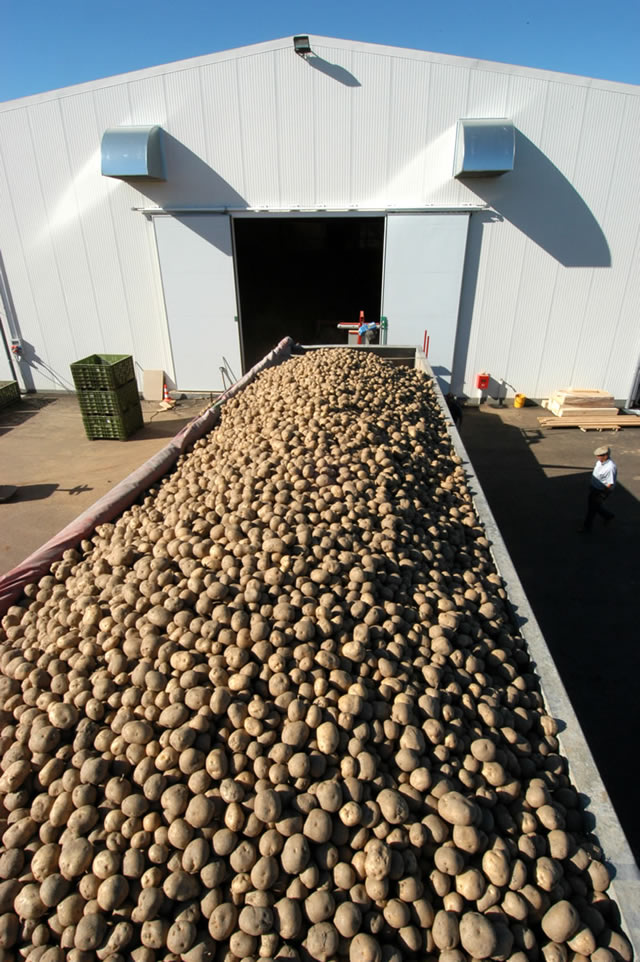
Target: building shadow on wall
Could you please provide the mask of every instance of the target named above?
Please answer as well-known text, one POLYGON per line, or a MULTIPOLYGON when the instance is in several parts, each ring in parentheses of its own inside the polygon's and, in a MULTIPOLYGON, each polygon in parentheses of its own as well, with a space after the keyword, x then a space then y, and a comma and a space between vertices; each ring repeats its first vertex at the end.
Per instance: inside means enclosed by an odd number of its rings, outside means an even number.
POLYGON ((504 218, 565 267, 611 267, 611 253, 606 237, 591 210, 570 182, 545 154, 522 133, 516 129, 515 167, 513 171, 499 177, 466 178, 464 183, 494 210, 472 214, 470 218, 455 346, 453 369, 457 374, 451 389, 457 394, 462 394, 477 284, 484 226, 504 218))
POLYGON ((485 225, 500 220, 499 216, 491 211, 472 213, 469 219, 466 250, 463 271, 463 279, 460 300, 452 366, 453 373, 451 383, 451 391, 457 396, 462 396, 464 392, 464 374, 466 367, 476 293, 483 234, 485 225))
POLYGON ((249 205, 245 198, 230 184, 196 154, 169 133, 163 130, 163 139, 167 181, 147 181, 137 178, 123 178, 140 193, 160 208, 178 208, 181 212, 175 216, 197 234, 230 256, 232 250, 225 244, 220 248, 221 241, 212 237, 206 226, 208 218, 203 216, 202 208, 214 208, 224 212, 225 208, 246 209, 249 205), (188 213, 188 208, 193 208, 192 214, 188 213))
MULTIPOLYGON (((607 506, 617 514, 612 526, 604 526, 598 517, 589 535, 577 532, 585 513, 591 464, 589 456, 583 469, 575 463, 584 459, 577 436, 544 438, 546 456, 542 465, 534 453, 534 447, 542 438, 539 430, 528 431, 504 421, 497 413, 466 408, 461 436, 550 650, 636 859, 640 858, 640 831, 635 812, 640 775, 628 766, 628 747, 640 740, 640 715, 637 710, 637 678, 632 667, 637 661, 637 600, 640 584, 637 562, 637 533, 640 528, 640 502, 631 490, 620 483, 607 506), (563 473, 548 477, 548 471, 563 473)), ((617 460, 621 478, 632 476, 637 469, 632 455, 626 463, 622 453, 617 460)))
POLYGON ((44 379, 50 382, 51 390, 58 391, 72 392, 75 390, 72 379, 71 372, 60 373, 48 365, 37 352, 35 346, 28 341, 22 340, 22 352, 20 358, 15 362, 27 392, 36 392, 34 370, 44 379))
POLYGON ((515 167, 513 171, 496 178, 469 178, 465 180, 466 186, 477 194, 498 213, 565 267, 611 267, 611 255, 608 243, 602 229, 589 207, 567 178, 536 145, 516 129, 515 167))

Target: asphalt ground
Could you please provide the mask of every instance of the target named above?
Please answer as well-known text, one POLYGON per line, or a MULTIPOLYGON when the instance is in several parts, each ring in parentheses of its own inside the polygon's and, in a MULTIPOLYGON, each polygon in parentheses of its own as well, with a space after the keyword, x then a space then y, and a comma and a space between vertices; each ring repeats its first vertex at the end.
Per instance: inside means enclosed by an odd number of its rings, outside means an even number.
POLYGON ((640 865, 640 824, 637 818, 640 742, 640 658, 639 654, 640 570, 638 563, 640 527, 640 427, 614 432, 568 428, 540 429, 537 418, 548 413, 536 406, 464 408, 461 436, 555 662, 633 853, 640 865), (606 527, 598 517, 590 534, 579 532, 585 513, 590 474, 595 463, 594 448, 607 443, 618 468, 618 485, 606 505, 616 516, 606 527))

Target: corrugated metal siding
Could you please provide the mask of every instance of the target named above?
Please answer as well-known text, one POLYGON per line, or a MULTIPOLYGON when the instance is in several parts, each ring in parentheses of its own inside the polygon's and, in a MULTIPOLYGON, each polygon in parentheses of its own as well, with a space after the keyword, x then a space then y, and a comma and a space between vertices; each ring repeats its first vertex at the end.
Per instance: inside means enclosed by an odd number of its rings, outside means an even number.
POLYGON ((391 106, 388 127, 385 182, 377 201, 381 206, 414 206, 417 198, 422 202, 426 195, 425 182, 428 168, 425 159, 429 142, 428 129, 431 64, 407 60, 400 63, 390 60, 389 99, 391 106), (402 99, 406 105, 404 110, 398 110, 395 106, 402 99))
MULTIPOLYGON (((38 161, 39 136, 43 136, 46 145, 48 136, 54 134, 50 116, 45 116, 40 104, 33 117, 25 113, 3 117, 1 126, 4 157, 18 236, 14 237, 15 245, 2 243, 5 266, 19 319, 22 304, 28 302, 33 312, 33 325, 24 330, 25 355, 31 363, 33 384, 26 383, 27 387, 62 389, 69 385, 69 373, 66 358, 75 354, 74 333, 67 322, 68 314, 65 294, 62 289, 59 265, 60 252, 52 242, 48 223, 47 200, 52 199, 46 192, 47 180, 43 176, 38 161), (17 281, 28 284, 28 292, 14 284, 14 265, 20 254, 24 259, 24 271, 18 271, 17 281), (44 124, 33 141, 32 122, 44 124)), ((47 145, 43 160, 50 157, 47 145)))
MULTIPOLYGON (((313 81, 313 108, 315 120, 314 134, 316 190, 314 198, 305 192, 300 202, 302 206, 318 204, 330 207, 348 207, 352 201, 351 184, 351 161, 353 116, 355 96, 361 90, 356 87, 348 87, 339 82, 332 84, 327 76, 313 69, 305 62, 296 57, 300 62, 300 69, 312 71, 313 81)), ((351 75, 351 55, 331 48, 318 47, 319 54, 326 63, 337 63, 351 75)), ((369 142, 360 146, 365 153, 369 148, 369 142)))
POLYGON ((109 79, 0 106, 0 243, 23 335, 40 358, 31 371, 36 388, 67 384, 69 362, 92 350, 134 353, 139 367, 172 368, 152 231, 135 206, 328 207, 350 208, 491 205, 497 218, 482 225, 482 248, 469 269, 462 295, 461 330, 468 329, 468 342, 457 344, 463 387, 471 394, 476 371, 485 368, 527 394, 540 397, 572 380, 626 396, 636 369, 640 304, 637 265, 640 200, 637 161, 640 145, 640 91, 630 86, 420 52, 311 37, 315 60, 296 57, 290 38, 109 79), (494 181, 460 183, 451 177, 456 122, 462 116, 510 116, 521 134, 514 173, 494 181), (100 177, 99 141, 107 126, 158 123, 168 132, 168 181, 139 188, 100 177), (557 196, 577 219, 558 214, 557 196), (585 249, 584 224, 591 231, 591 254, 585 249), (571 254, 572 232, 576 235, 576 257, 571 254))
POLYGON ((83 248, 83 268, 86 264, 87 282, 91 284, 91 293, 94 322, 90 327, 90 340, 82 358, 93 351, 106 352, 109 339, 108 333, 118 318, 126 318, 126 299, 118 256, 118 250, 110 219, 105 217, 105 208, 109 192, 117 186, 105 178, 97 185, 94 170, 99 161, 99 152, 96 146, 98 127, 93 99, 81 97, 71 97, 60 101, 60 106, 70 168, 73 158, 77 158, 77 168, 57 202, 57 210, 61 225, 66 224, 83 248), (71 212, 75 213, 75 219, 68 220, 71 212))
MULTIPOLYGON (((471 72, 462 68, 446 66, 440 63, 433 63, 430 72, 430 100, 428 110, 427 141, 429 147, 426 153, 423 187, 424 203, 445 206, 479 202, 469 189, 452 177, 454 151, 457 120, 464 114, 471 72)), ((400 92, 399 103, 403 104, 403 96, 400 92)))
POLYGON ((299 206, 314 206, 318 204, 316 165, 315 119, 313 107, 307 110, 300 104, 306 102, 314 104, 317 84, 330 83, 329 78, 308 70, 299 57, 291 58, 276 57, 274 61, 275 82, 276 88, 280 93, 277 116, 277 130, 280 200, 282 207, 299 206), (295 143, 295 148, 282 157, 282 150, 295 143))
POLYGON ((467 98, 464 113, 465 117, 507 117, 506 106, 509 92, 510 76, 488 72, 472 71, 469 75, 467 98))
POLYGON ((612 189, 608 206, 608 220, 620 230, 620 255, 615 265, 617 281, 616 289, 622 292, 619 310, 608 353, 605 380, 607 384, 619 371, 629 384, 633 382, 640 359, 640 329, 638 305, 640 305, 640 226, 635 205, 629 202, 629 192, 637 198, 640 192, 640 168, 637 160, 640 155, 640 98, 627 97, 625 103, 625 115, 623 120, 615 165, 612 176, 612 189), (629 244, 626 239, 634 241, 629 244))
MULTIPOLYGON (((280 156, 278 138, 278 119, 279 93, 276 89, 275 54, 270 52, 243 61, 239 73, 239 98, 241 105, 242 133, 244 150, 247 160, 246 167, 249 204, 255 206, 281 206, 281 183, 280 156)), ((295 141, 287 146, 293 151, 295 147, 295 141)))
MULTIPOLYGON (((200 100, 199 107, 203 117, 207 149, 202 159, 222 182, 217 184, 210 201, 211 206, 230 203, 233 196, 237 193, 239 206, 246 203, 247 189, 247 164, 245 160, 245 147, 243 133, 243 120, 239 96, 238 65, 235 60, 228 60, 216 65, 208 65, 193 73, 200 81, 200 100)), ((181 83, 182 73, 176 76, 176 82, 181 83)))
POLYGON ((377 196, 384 190, 386 184, 389 128, 389 120, 391 111, 390 96, 390 63, 388 59, 378 64, 365 54, 355 52, 352 62, 353 73, 361 86, 356 88, 345 88, 353 91, 353 119, 349 146, 351 158, 350 196, 360 195, 363 206, 375 205, 377 196))

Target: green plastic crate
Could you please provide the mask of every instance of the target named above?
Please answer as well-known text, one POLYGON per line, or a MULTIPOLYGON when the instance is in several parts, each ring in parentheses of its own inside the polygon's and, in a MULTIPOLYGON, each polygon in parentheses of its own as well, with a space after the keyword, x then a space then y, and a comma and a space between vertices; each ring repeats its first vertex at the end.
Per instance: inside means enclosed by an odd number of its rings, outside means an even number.
POLYGON ((144 424, 141 406, 139 405, 117 416, 101 415, 82 415, 86 433, 89 440, 104 439, 125 440, 138 430, 142 428, 144 424))
POLYGON ((85 415, 104 415, 115 417, 124 413, 135 407, 140 407, 140 400, 137 381, 134 379, 116 390, 92 391, 79 391, 77 397, 81 412, 85 415))
POLYGON ((0 381, 0 408, 6 407, 20 400, 20 394, 17 382, 15 381, 0 381))
POLYGON ((94 354, 70 364, 73 379, 77 391, 85 391, 114 390, 132 380, 135 376, 133 359, 131 355, 94 354))

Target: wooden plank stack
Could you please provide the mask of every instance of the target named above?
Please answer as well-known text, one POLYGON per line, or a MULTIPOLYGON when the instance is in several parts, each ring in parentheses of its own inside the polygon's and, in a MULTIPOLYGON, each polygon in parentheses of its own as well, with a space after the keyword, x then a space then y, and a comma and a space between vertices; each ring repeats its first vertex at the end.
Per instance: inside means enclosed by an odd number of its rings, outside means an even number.
POLYGON ((541 404, 557 417, 582 418, 609 418, 618 416, 618 409, 615 405, 613 396, 606 391, 573 388, 559 389, 541 404))
POLYGON ((570 387, 556 391, 547 399, 542 401, 542 406, 546 408, 552 416, 537 418, 542 428, 569 427, 578 427, 582 430, 617 430, 623 427, 640 427, 640 418, 633 415, 621 415, 615 404, 613 396, 607 392, 595 389, 587 389, 570 387))

